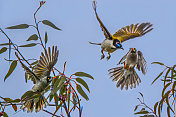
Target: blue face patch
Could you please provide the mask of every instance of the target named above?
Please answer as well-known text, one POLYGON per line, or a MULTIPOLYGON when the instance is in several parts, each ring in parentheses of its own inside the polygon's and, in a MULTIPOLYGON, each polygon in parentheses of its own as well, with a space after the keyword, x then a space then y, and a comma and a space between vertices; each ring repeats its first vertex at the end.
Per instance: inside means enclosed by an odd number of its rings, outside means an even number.
POLYGON ((119 42, 118 44, 116 44, 117 49, 118 48, 122 48, 122 46, 119 42))

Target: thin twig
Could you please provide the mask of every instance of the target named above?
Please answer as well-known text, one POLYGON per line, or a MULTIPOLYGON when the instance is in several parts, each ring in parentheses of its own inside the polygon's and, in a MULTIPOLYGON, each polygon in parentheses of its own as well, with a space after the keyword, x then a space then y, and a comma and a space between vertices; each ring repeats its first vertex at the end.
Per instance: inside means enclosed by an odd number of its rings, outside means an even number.
POLYGON ((80 117, 81 117, 81 112, 82 114, 81 110, 82 112, 81 108, 80 101, 78 96, 75 90, 72 86, 72 85, 69 84, 70 88, 71 87, 75 94, 77 98, 78 104, 79 116, 80 117))
POLYGON ((37 12, 38 12, 42 5, 40 3, 40 5, 37 9, 34 14, 34 19, 36 27, 35 25, 35 27, 37 31, 39 37, 38 37, 45 52, 46 50, 46 49, 43 44, 39 30, 39 29, 36 17, 37 12))
POLYGON ((47 110, 42 109, 43 111, 47 113, 53 115, 51 116, 62 117, 57 115, 56 115, 52 113, 47 110))
POLYGON ((12 44, 14 48, 20 55, 26 63, 30 66, 31 66, 29 63, 20 52, 16 46, 15 48, 15 46, 11 40, 5 32, 0 28, 0 31, 6 36, 10 43, 12 43, 12 44))

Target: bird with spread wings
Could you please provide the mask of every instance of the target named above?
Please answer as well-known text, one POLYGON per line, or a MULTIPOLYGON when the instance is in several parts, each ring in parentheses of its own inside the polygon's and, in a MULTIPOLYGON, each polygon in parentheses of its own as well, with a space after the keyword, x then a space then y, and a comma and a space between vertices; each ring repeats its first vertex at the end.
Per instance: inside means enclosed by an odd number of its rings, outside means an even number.
POLYGON ((134 24, 132 24, 128 26, 126 26, 122 28, 116 32, 112 35, 111 35, 100 19, 97 13, 96 6, 96 4, 94 0, 93 2, 93 8, 97 19, 100 25, 101 29, 102 30, 105 37, 105 38, 102 43, 95 43, 89 42, 90 44, 99 45, 101 46, 101 59, 103 59, 105 57, 104 52, 105 50, 108 53, 107 60, 109 60, 111 56, 110 53, 111 53, 118 49, 123 49, 122 45, 121 43, 128 40, 133 38, 142 36, 149 32, 153 29, 152 26, 152 24, 148 22, 147 23, 143 23, 139 24, 140 23, 134 24))
POLYGON ((136 69, 140 71, 145 75, 146 73, 147 68, 146 66, 146 62, 141 51, 137 51, 136 48, 130 48, 126 55, 123 56, 121 60, 120 60, 118 64, 124 64, 124 66, 113 68, 112 68, 108 70, 111 75, 112 81, 117 81, 116 87, 121 87, 121 91, 122 90, 124 86, 126 90, 127 90, 129 86, 132 90, 132 88, 136 88, 136 86, 137 84, 138 86, 141 81, 135 70, 135 66, 136 68, 136 69))
POLYGON ((33 81, 34 87, 33 85, 32 89, 24 93, 21 97, 21 102, 23 102, 21 108, 23 111, 32 112, 34 109, 36 113, 37 112, 44 108, 45 106, 46 108, 46 102, 47 102, 44 96, 44 91, 48 86, 51 82, 54 77, 52 77, 51 78, 50 73, 52 69, 56 63, 58 58, 58 55, 59 51, 57 50, 57 46, 53 46, 52 49, 52 51, 50 47, 49 47, 47 52, 46 49, 44 53, 42 52, 39 61, 38 59, 38 63, 34 66, 33 70, 30 70, 21 60, 17 53, 15 51, 15 54, 22 67, 25 71, 25 72, 30 80, 33 81))

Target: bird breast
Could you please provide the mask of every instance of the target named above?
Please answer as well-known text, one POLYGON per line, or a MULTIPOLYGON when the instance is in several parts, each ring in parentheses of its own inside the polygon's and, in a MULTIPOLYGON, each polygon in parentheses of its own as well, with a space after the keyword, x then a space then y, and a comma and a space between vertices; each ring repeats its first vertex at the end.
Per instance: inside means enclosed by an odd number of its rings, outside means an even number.
POLYGON ((39 82, 32 87, 32 91, 37 92, 41 92, 47 87, 49 83, 48 83, 44 81, 41 81, 39 82))
POLYGON ((131 53, 127 56, 126 60, 126 64, 130 65, 129 66, 130 68, 131 66, 131 68, 135 66, 137 62, 137 57, 136 53, 131 53))
POLYGON ((112 53, 113 52, 117 49, 113 44, 113 40, 111 40, 105 39, 101 44, 101 48, 105 51, 112 53))

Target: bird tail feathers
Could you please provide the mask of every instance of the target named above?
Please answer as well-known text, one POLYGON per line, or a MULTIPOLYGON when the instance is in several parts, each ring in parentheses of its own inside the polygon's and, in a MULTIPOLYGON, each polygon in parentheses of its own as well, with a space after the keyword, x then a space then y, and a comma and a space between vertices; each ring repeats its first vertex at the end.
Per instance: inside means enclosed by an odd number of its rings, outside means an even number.
POLYGON ((125 85, 125 88, 127 91, 129 86, 132 90, 132 88, 136 88, 136 85, 140 85, 139 84, 141 81, 135 70, 130 71, 125 69, 122 67, 115 67, 117 68, 113 68, 109 70, 108 70, 110 75, 112 76, 110 76, 112 79, 112 81, 117 81, 116 87, 119 88, 117 87, 121 87, 121 91, 125 85))

